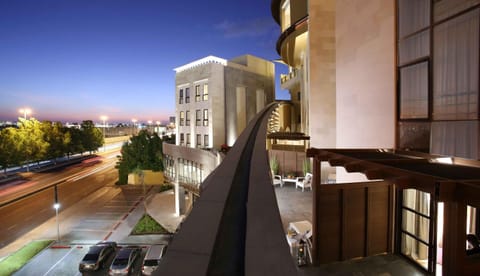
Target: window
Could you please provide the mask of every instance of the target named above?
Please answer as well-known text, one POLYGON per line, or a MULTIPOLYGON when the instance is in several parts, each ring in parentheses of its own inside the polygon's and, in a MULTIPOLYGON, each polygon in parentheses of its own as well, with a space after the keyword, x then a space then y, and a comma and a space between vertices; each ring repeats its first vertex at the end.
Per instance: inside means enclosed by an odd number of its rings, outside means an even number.
POLYGON ((183 89, 180 89, 179 92, 179 104, 183 104, 183 89))
POLYGON ((189 88, 185 88, 185 103, 190 103, 190 90, 189 88))
POLYGON ((201 141, 202 143, 201 138, 201 134, 197 134, 196 137, 196 145, 197 147, 201 147, 201 141))
POLYGON ((201 126, 201 121, 202 113, 200 109, 199 109, 197 110, 196 111, 196 126, 201 126))
POLYGON ((190 126, 190 111, 186 111, 186 126, 190 126))
POLYGON ((479 27, 480 9, 476 9, 439 25, 435 26, 434 31, 433 70, 433 119, 438 120, 478 120, 479 76, 479 68, 478 64, 479 56, 479 27))
POLYGON ((186 136, 186 146, 189 147, 190 147, 191 143, 190 139, 191 137, 190 138, 190 133, 187 133, 186 136))
POLYGON ((184 111, 181 111, 180 114, 180 120, 179 124, 180 126, 184 126, 185 115, 184 111))
POLYGON ((184 140, 184 133, 180 133, 180 145, 183 146, 185 141, 184 140))
POLYGON ((204 147, 209 147, 209 135, 204 135, 204 147))
POLYGON ((400 68, 400 119, 427 119, 429 114, 428 107, 428 62, 423 62, 400 68))
POLYGON ((207 101, 208 99, 208 84, 204 84, 203 87, 203 101, 207 101))
POLYGON ((201 100, 200 89, 200 85, 196 85, 195 88, 195 101, 198 102, 201 100))
POLYGON ((430 248, 434 247, 433 238, 430 234, 430 228, 432 225, 432 219, 430 211, 431 203, 430 194, 414 189, 406 189, 402 191, 401 222, 400 226, 401 228, 400 234, 401 248, 401 253, 406 256, 417 262, 430 272, 432 269, 431 264, 429 265, 430 248))
POLYGON ((203 112, 203 126, 208 126, 208 109, 204 109, 203 112))

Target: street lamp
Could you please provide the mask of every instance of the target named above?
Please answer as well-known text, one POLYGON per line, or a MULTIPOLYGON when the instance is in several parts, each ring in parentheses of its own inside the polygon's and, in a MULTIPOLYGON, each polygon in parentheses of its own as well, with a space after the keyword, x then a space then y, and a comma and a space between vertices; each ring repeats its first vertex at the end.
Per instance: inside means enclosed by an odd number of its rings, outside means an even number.
POLYGON ((54 188, 54 203, 53 208, 55 209, 56 215, 57 233, 57 240, 59 243, 60 239, 59 222, 59 216, 58 211, 60 207, 60 205, 58 201, 58 192, 57 185, 55 185, 54 188))
POLYGON ((26 108, 23 108, 19 109, 19 113, 23 114, 24 116, 24 118, 26 121, 27 115, 32 113, 32 110, 31 109, 24 107, 26 108))
POLYGON ((53 205, 53 206, 55 210, 56 214, 56 218, 57 230, 57 241, 60 241, 60 235, 59 226, 59 222, 58 211, 60 207, 60 204, 58 202, 53 205))
POLYGON ((104 148, 104 153, 106 150, 105 146, 106 142, 105 144, 106 130, 106 122, 108 119, 108 117, 104 115, 103 115, 100 117, 103 122, 103 132, 104 144, 103 142, 104 148))
POLYGON ((137 121, 137 119, 133 118, 135 119, 132 119, 133 124, 133 128, 132 135, 136 134, 135 133, 135 125, 137 121))

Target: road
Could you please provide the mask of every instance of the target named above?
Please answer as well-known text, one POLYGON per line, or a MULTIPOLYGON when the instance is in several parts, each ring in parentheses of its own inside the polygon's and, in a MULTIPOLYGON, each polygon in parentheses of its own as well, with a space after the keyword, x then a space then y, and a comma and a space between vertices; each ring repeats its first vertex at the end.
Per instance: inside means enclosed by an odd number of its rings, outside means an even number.
MULTIPOLYGON (((60 204, 60 213, 80 200, 105 187, 113 187, 118 178, 118 174, 115 167, 118 150, 104 153, 95 158, 88 159, 78 164, 54 171, 42 173, 32 173, 28 174, 26 179, 19 183, 5 187, 0 192, 0 221, 2 221, 2 228, 0 228, 0 249, 56 215, 53 206, 55 199, 55 186, 57 187, 58 195, 58 201, 60 204), (16 197, 21 199, 12 202, 16 197), (36 190, 40 192, 32 193, 36 190)), ((112 197, 119 192, 111 191, 109 195, 108 191, 105 196, 112 197)))

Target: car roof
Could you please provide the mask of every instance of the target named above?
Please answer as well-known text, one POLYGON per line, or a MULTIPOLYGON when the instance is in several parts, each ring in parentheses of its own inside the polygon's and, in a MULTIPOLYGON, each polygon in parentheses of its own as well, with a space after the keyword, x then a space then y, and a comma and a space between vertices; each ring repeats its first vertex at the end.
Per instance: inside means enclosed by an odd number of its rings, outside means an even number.
POLYGON ((129 258, 130 255, 132 251, 137 250, 137 248, 129 247, 125 247, 121 249, 118 253, 116 258, 123 258, 121 259, 126 258, 124 259, 129 258))
POLYGON ((95 246, 91 246, 88 252, 88 253, 93 254, 97 254, 103 250, 104 248, 105 247, 101 246, 93 245, 95 246))
POLYGON ((162 257, 164 249, 165 247, 166 249, 167 245, 161 244, 154 244, 156 245, 151 245, 147 253, 146 254, 145 259, 158 259, 162 257))

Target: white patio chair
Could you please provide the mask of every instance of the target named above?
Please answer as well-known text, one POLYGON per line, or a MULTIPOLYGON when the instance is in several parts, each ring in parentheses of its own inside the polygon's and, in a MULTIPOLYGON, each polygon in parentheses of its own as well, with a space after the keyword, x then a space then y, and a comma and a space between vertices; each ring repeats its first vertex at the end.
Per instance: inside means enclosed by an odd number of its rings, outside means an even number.
POLYGON ((306 177, 297 177, 296 182, 296 187, 294 188, 300 187, 302 188, 302 192, 303 192, 305 188, 310 188, 310 190, 312 189, 311 185, 313 176, 311 173, 308 173, 304 176, 306 177))
POLYGON ((282 178, 280 175, 274 175, 272 181, 273 181, 273 185, 281 185, 279 186, 283 187, 283 183, 282 178))

